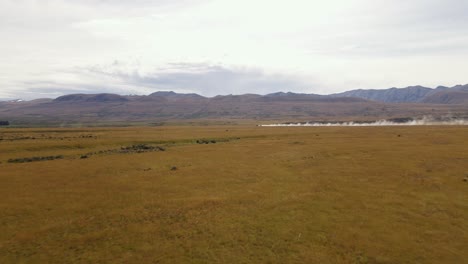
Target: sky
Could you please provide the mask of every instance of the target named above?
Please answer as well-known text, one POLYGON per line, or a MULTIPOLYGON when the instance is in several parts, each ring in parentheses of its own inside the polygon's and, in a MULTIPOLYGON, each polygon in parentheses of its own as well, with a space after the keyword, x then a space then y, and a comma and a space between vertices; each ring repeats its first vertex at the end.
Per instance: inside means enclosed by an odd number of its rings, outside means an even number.
POLYGON ((468 0, 291 0, 287 1, 271 0, 0 0, 0 98, 19 98, 23 99, 52 98, 71 93, 89 93, 148 94, 159 90, 201 94, 207 96, 253 93, 264 94, 281 91, 305 93, 328 94, 354 89, 377 89, 418 85, 433 87, 440 85, 449 86, 468 83, 468 0))

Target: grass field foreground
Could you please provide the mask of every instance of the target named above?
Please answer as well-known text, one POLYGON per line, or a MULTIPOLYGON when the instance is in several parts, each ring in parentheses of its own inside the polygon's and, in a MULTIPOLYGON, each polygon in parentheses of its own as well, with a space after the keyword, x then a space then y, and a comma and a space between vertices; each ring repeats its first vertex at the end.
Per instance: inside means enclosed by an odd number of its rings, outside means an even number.
POLYGON ((468 183, 464 179, 468 177, 468 127, 280 127, 232 126, 164 127, 45 129, 0 129, 0 263, 462 263, 468 259, 468 183))

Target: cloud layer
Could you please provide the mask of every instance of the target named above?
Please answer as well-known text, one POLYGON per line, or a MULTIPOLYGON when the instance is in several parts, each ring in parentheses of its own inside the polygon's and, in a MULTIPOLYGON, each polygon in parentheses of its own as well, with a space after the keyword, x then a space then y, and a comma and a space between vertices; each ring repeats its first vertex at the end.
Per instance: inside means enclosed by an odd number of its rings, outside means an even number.
POLYGON ((385 88, 395 86, 421 85, 434 86, 441 84, 449 86, 467 82, 465 70, 468 64, 468 2, 463 0, 416 0, 412 1, 354 0, 309 1, 303 0, 281 1, 251 0, 162 0, 158 1, 140 0, 133 1, 85 0, 5 0, 0 2, 0 30, 2 37, 0 44, 0 97, 22 97, 27 99, 58 96, 70 92, 115 92, 125 94, 143 94, 159 90, 189 91, 207 95, 238 93, 267 93, 279 90, 314 93, 331 93, 357 88, 385 88))

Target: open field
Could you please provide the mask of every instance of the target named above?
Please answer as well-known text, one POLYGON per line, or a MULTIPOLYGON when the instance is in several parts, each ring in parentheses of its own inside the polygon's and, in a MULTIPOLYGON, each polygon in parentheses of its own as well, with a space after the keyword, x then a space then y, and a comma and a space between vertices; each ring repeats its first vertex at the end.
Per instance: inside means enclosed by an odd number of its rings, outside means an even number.
POLYGON ((0 129, 0 263, 462 263, 468 260, 468 182, 464 181, 468 174, 468 126, 380 127, 260 127, 243 125, 239 126, 191 126, 169 127, 0 129))

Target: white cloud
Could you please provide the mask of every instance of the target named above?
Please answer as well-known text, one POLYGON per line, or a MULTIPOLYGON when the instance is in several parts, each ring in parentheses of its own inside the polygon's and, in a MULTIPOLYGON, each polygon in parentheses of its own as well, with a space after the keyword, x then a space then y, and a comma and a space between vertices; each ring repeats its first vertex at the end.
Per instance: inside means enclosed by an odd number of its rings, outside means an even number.
POLYGON ((98 66, 80 70, 87 75, 100 76, 119 80, 129 86, 142 87, 146 87, 153 90, 172 90, 178 92, 192 92, 199 93, 206 96, 214 96, 220 94, 220 90, 224 94, 245 94, 254 92, 264 94, 274 91, 286 91, 290 89, 297 91, 307 92, 308 88, 308 84, 302 81, 295 76, 290 76, 282 74, 276 74, 266 73, 260 69, 240 67, 226 67, 201 63, 196 64, 180 63, 171 63, 162 68, 158 68, 153 72, 149 72, 143 73, 136 70, 128 71, 129 65, 117 63, 103 67, 98 66))

